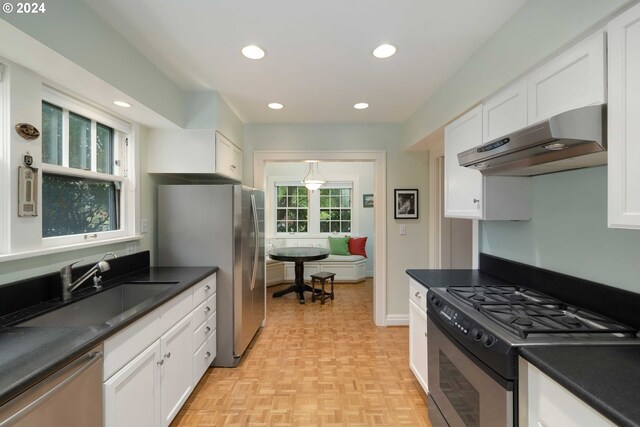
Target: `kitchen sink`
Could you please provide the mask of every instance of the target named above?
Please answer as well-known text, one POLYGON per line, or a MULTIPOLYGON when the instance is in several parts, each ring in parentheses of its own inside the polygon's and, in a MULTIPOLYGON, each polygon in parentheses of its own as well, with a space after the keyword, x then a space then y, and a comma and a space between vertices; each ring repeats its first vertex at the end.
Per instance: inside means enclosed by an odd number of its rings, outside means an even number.
POLYGON ((127 282, 95 294, 76 302, 16 325, 20 327, 66 327, 103 325, 115 317, 172 287, 178 282, 127 282))

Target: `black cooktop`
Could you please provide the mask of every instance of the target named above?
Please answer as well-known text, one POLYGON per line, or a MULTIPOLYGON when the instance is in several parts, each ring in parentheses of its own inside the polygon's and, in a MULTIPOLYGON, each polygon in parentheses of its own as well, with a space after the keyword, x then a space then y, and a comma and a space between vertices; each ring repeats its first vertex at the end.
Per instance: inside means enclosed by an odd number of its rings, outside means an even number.
POLYGON ((493 320, 511 332, 524 339, 533 334, 570 334, 574 335, 591 334, 618 334, 631 337, 637 335, 637 330, 607 317, 566 303, 558 299, 527 288, 516 286, 451 286, 447 287, 447 292, 466 304, 471 306, 485 316, 493 320))

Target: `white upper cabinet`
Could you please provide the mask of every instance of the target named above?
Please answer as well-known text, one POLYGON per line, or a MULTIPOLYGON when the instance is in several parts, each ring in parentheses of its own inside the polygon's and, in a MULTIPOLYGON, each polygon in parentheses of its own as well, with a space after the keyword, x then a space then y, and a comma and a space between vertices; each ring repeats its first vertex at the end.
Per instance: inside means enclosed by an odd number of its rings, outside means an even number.
POLYGON ((588 105, 606 103, 606 92, 605 35, 604 31, 599 31, 536 70, 527 77, 528 97, 528 123, 533 124, 559 113, 588 105))
POLYGON ((521 80, 507 87, 484 102, 483 107, 483 142, 485 143, 493 140, 526 126, 528 118, 527 115, 527 86, 525 80, 521 80))
POLYGON ((530 177, 485 177, 477 170, 459 166, 457 154, 466 150, 482 144, 483 134, 483 106, 479 105, 448 125, 445 129, 445 204, 445 217, 490 220, 530 220, 530 200, 531 188, 530 177))
POLYGON ((148 133, 148 145, 147 164, 149 173, 172 174, 215 174, 238 181, 242 181, 242 151, 220 133, 209 130, 175 130, 151 129, 148 133))
POLYGON ((479 105, 448 125, 445 129, 445 193, 444 198, 445 216, 477 219, 481 219, 482 176, 479 171, 459 166, 457 154, 482 143, 482 105, 479 105))
POLYGON ((216 156, 215 161, 217 173, 236 179, 241 180, 242 178, 242 151, 238 148, 219 132, 216 132, 216 156))
POLYGON ((608 131, 608 216, 609 227, 618 228, 640 229, 640 155, 640 5, 637 5, 612 20, 608 25, 608 72, 609 76, 608 131))

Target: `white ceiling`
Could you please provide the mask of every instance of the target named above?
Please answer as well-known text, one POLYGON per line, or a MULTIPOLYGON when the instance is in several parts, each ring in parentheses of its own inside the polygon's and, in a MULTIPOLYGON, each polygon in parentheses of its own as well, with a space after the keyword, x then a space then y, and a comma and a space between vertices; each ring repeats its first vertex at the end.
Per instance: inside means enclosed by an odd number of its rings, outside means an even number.
POLYGON ((117 30, 181 87, 187 90, 218 90, 244 122, 404 122, 443 83, 523 4, 524 0, 194 0, 85 0, 117 30), (248 60, 241 55, 241 47, 253 43, 264 48, 268 54, 262 61, 248 60), (381 43, 393 43, 398 49, 396 55, 388 59, 375 59, 370 52, 381 43), (265 106, 270 102, 279 102, 285 104, 284 110, 272 111, 265 106), (355 102, 369 102, 368 110, 353 110, 355 102))

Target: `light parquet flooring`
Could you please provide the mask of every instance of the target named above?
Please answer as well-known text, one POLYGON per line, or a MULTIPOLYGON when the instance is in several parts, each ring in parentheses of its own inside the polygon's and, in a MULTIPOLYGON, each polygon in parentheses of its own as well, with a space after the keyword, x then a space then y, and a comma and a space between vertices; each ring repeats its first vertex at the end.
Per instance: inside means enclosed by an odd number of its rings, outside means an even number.
POLYGON ((209 369, 172 424, 173 427, 232 426, 431 426, 427 418, 426 397, 408 366, 408 327, 376 327, 372 320, 372 279, 368 279, 362 284, 337 284, 335 301, 311 303, 309 294, 305 305, 298 304, 296 295, 292 293, 280 298, 272 299, 271 294, 287 285, 274 286, 267 289, 267 322, 244 356, 238 367, 209 369))

